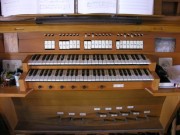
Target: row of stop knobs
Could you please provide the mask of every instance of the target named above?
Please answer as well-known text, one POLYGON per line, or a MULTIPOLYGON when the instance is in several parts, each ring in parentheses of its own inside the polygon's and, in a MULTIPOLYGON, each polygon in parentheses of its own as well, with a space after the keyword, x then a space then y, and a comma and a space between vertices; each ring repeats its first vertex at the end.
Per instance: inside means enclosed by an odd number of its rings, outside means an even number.
MULTIPOLYGON (((88 86, 86 85, 82 85, 81 88, 84 89, 88 89, 88 86)), ((67 87, 63 85, 60 85, 59 88, 61 89, 65 89, 67 87)), ((77 86, 73 85, 71 86, 70 87, 72 89, 74 89, 79 88, 77 86)), ((100 89, 104 89, 106 87, 104 85, 100 85, 99 87, 100 89)), ((51 89, 55 88, 51 85, 50 85, 46 88, 51 89)), ((43 89, 43 87, 44 86, 40 85, 39 84, 38 89, 43 89)), ((68 87, 68 88, 69 88, 69 87, 68 87)))

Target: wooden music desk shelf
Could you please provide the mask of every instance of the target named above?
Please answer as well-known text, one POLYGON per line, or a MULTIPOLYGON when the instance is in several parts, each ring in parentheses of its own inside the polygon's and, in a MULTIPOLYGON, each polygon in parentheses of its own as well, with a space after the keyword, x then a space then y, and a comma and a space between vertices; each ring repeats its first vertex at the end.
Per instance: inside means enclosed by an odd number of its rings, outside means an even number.
POLYGON ((0 88, 0 97, 26 97, 32 90, 33 89, 28 89, 28 90, 23 92, 19 90, 19 88, 15 86, 10 87, 0 88))

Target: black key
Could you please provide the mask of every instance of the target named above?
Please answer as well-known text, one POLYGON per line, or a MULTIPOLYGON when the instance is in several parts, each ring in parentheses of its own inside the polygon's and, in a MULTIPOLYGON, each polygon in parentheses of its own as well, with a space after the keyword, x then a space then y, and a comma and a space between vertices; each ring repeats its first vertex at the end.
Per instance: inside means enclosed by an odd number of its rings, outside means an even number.
POLYGON ((78 70, 76 68, 75 72, 75 76, 78 76, 78 70))
POLYGON ((117 54, 118 59, 121 60, 120 54, 117 54))
POLYGON ((45 59, 47 55, 45 54, 42 58, 42 60, 46 60, 45 59))
POLYGON ((71 75, 70 74, 70 69, 68 69, 66 75, 67 76, 71 75))
POLYGON ((115 55, 111 54, 111 59, 114 60, 115 60, 114 56, 115 55))
POLYGON ((44 69, 42 69, 40 73, 40 76, 42 76, 44 71, 44 69))
POLYGON ((35 59, 37 55, 33 55, 31 58, 31 60, 35 60, 35 59))
POLYGON ((97 56, 97 60, 100 60, 98 53, 96 56, 97 56))
POLYGON ((36 75, 38 71, 36 68, 34 72, 33 71, 33 76, 37 76, 36 75))
POLYGON ((108 71, 109 76, 112 76, 111 70, 109 68, 108 71))
POLYGON ((130 77, 132 75, 129 69, 127 69, 127 72, 130 77))
POLYGON ((46 58, 46 60, 49 60, 50 56, 49 53, 46 58))
POLYGON ((125 56, 126 60, 129 60, 129 58, 127 54, 123 55, 125 56))
POLYGON ((125 60, 127 59, 125 57, 122 53, 121 55, 122 59, 125 60))
POLYGON ((102 69, 101 68, 102 75, 105 76, 105 71, 102 69))
POLYGON ((123 75, 123 73, 121 69, 119 69, 119 72, 122 77, 123 75))
POLYGON ((136 76, 138 76, 138 72, 134 69, 133 70, 136 76))
POLYGON ((71 72, 71 76, 74 76, 74 69, 72 69, 71 72))
POLYGON ((85 69, 82 69, 82 76, 85 76, 85 69))
POLYGON ((34 69, 31 69, 29 72, 29 76, 33 76, 32 75, 34 71, 34 69))
POLYGON ((65 70, 61 69, 59 75, 60 76, 64 75, 63 74, 63 71, 65 70))
POLYGON ((97 73, 97 75, 100 76, 100 70, 98 68, 97 73))
POLYGON ((44 76, 47 76, 48 70, 47 68, 44 73, 44 76))
POLYGON ((39 60, 39 59, 41 55, 37 55, 37 58, 36 56, 35 60, 39 60))
POLYGON ((102 61, 103 60, 104 60, 103 54, 100 55, 102 61))
POLYGON ((149 74, 147 70, 145 69, 142 70, 146 73, 145 74, 149 76, 149 74))
POLYGON ((52 72, 52 69, 50 69, 48 73, 48 76, 51 76, 52 72))
POLYGON ((74 60, 75 58, 75 54, 73 54, 71 58, 71 60, 74 60))
POLYGON ((126 77, 127 75, 127 73, 125 69, 123 69, 123 72, 126 77))
POLYGON ((63 53, 61 56, 61 60, 64 60, 65 56, 63 53))
POLYGON ((136 60, 136 58, 133 53, 131 56, 133 60, 136 60))
POLYGON ((141 56, 143 59, 144 60, 146 60, 146 58, 142 53, 141 56))
POLYGON ((67 60, 70 60, 71 56, 71 54, 69 54, 67 60))
POLYGON ((57 60, 59 60, 61 55, 59 54, 58 53, 57 60))
POLYGON ((58 68, 55 73, 55 76, 58 76, 59 70, 58 68))
POLYGON ((97 59, 96 58, 94 53, 93 56, 93 60, 97 59))
POLYGON ((139 57, 136 53, 135 55, 136 59, 139 60, 141 59, 139 57))
POLYGON ((89 55, 87 53, 86 58, 86 60, 89 60, 89 55))
POLYGON ((54 56, 53 53, 50 57, 50 60, 53 60, 54 56))
POLYGON ((108 53, 107 56, 108 60, 111 60, 110 55, 108 53))
POLYGON ((97 70, 93 69, 93 76, 96 76, 96 71, 97 70))
POLYGON ((137 69, 138 72, 141 77, 142 75, 142 71, 141 73, 140 69, 137 69))
POLYGON ((77 57, 74 59, 78 60, 79 59, 79 55, 77 53, 75 57, 77 57))
POLYGON ((87 76, 89 76, 89 69, 87 69, 87 76))
POLYGON ((113 75, 116 76, 116 74, 115 69, 112 69, 113 75))
POLYGON ((85 60, 85 54, 82 55, 82 60, 85 60))

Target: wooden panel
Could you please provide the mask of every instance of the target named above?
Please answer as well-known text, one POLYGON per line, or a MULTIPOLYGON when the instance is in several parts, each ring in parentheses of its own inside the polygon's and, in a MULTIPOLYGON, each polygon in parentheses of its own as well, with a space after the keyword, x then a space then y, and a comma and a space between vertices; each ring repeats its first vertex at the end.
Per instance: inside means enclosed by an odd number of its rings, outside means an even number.
POLYGON ((5 119, 9 127, 8 127, 11 132, 13 131, 16 125, 18 120, 17 118, 15 109, 12 101, 11 98, 7 98, 1 97, 0 100, 0 112, 5 119))
MULTIPOLYGON (((109 52, 115 53, 128 52, 145 53, 151 53, 155 51, 155 45, 154 47, 155 42, 155 38, 162 38, 171 37, 176 39, 176 48, 175 52, 180 52, 180 46, 177 45, 180 44, 180 36, 179 34, 169 33, 160 33, 134 32, 131 31, 127 32, 120 31, 116 33, 104 31, 105 32, 96 32, 102 34, 100 35, 102 36, 94 36, 95 37, 87 36, 88 32, 78 33, 78 36, 70 36, 70 34, 75 33, 77 32, 75 32, 70 32, 66 33, 62 31, 58 32, 60 33, 56 33, 49 32, 51 36, 47 36, 47 32, 43 33, 38 32, 30 33, 18 33, 19 43, 19 51, 22 52, 46 53, 50 53, 67 52, 68 54, 68 51, 71 53, 88 53, 93 52, 91 53, 98 52, 96 53, 103 52, 109 52), (84 40, 112 40, 113 44, 113 46, 112 50, 99 50, 95 49, 91 50, 84 50, 84 40), (136 50, 130 49, 122 49, 116 50, 116 40, 134 41, 138 41, 140 40, 144 42, 144 47, 142 50, 134 49, 136 50), (61 50, 59 48, 59 40, 80 40, 81 49, 79 50, 61 50), (53 50, 45 50, 44 47, 44 42, 47 41, 55 41, 55 49, 53 50), (111 33, 111 36, 103 36, 102 35, 107 33, 111 33), (59 36, 59 34, 63 35, 62 34, 63 32, 64 36, 59 36), (141 34, 141 36, 136 36, 134 35, 139 35, 137 34, 141 34), (121 35, 122 33, 122 36, 117 36, 118 34, 121 35)), ((90 34, 94 33, 94 35, 97 33, 93 31, 89 33, 90 34)))
POLYGON ((13 98, 19 121, 18 125, 15 130, 36 130, 45 132, 48 131, 58 131, 60 132, 65 131, 69 131, 69 127, 73 131, 77 131, 81 130, 85 131, 108 130, 119 130, 123 131, 128 130, 132 131, 133 130, 162 130, 161 124, 159 122, 159 117, 164 99, 164 97, 154 97, 149 94, 145 91, 140 90, 130 91, 115 91, 111 92, 105 91, 80 91, 72 92, 42 91, 35 91, 28 95, 25 99, 21 99, 13 98), (118 114, 116 123, 111 121, 116 117, 110 117, 111 111, 118 114), (135 115, 133 115, 133 111, 135 112, 139 112, 139 116, 137 121, 135 115), (127 112, 131 113, 127 116, 121 116, 122 114, 127 112), (145 115, 143 111, 150 111, 150 114, 145 115), (63 112, 64 113, 61 117, 57 113, 63 112), (86 116, 81 116, 80 113, 86 113, 86 116), (106 116, 100 116, 101 114, 108 115, 106 116), (123 119, 127 119, 124 122, 123 119), (98 107, 100 109, 98 112, 98 107))
POLYGON ((18 42, 17 33, 4 33, 4 42, 5 52, 18 52, 18 42))
POLYGON ((4 46, 3 39, 3 35, 4 34, 0 33, 0 52, 4 52, 4 46))
POLYGON ((157 15, 161 15, 162 13, 162 0, 154 0, 154 14, 157 15))
POLYGON ((162 108, 160 120, 164 129, 167 131, 169 126, 173 120, 176 114, 174 113, 177 112, 180 106, 180 96, 176 95, 178 96, 170 96, 166 97, 165 101, 162 108))

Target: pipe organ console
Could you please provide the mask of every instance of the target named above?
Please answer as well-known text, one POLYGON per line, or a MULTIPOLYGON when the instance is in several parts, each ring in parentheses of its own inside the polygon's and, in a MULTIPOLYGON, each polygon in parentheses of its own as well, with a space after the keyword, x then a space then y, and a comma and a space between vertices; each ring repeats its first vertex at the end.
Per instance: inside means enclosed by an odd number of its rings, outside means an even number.
MULTIPOLYGON (((18 32, 19 50, 19 54, 26 54, 22 66, 23 72, 19 80, 20 87, 19 88, 20 92, 33 91, 24 98, 12 98, 17 115, 18 122, 14 129, 16 133, 60 133, 64 134, 99 133, 105 134, 110 133, 118 133, 151 132, 166 133, 174 114, 178 109, 180 100, 178 95, 169 96, 159 94, 161 90, 159 88, 160 79, 155 71, 159 56, 163 57, 167 56, 175 58, 174 64, 178 64, 178 55, 170 53, 161 53, 155 52, 155 39, 160 37, 167 38, 172 37, 176 39, 176 44, 180 44, 180 35, 177 33, 151 32, 136 31, 122 32, 117 32, 118 30, 111 31, 109 27, 102 32, 91 31, 92 25, 89 29, 81 30, 77 32, 69 29, 64 32, 60 29, 59 32, 18 32)), ((174 53, 178 53, 180 47, 176 45, 176 49, 174 53)))
MULTIPOLYGON (((23 63, 23 71, 25 71, 24 75, 20 78, 21 85, 20 89, 23 91, 24 89, 45 90, 110 90, 147 89, 158 90, 159 81, 159 77, 155 74, 156 58, 151 55, 143 54, 144 44, 142 37, 147 35, 143 33, 105 33, 107 32, 96 33, 90 32, 92 33, 55 33, 47 34, 35 33, 31 35, 35 38, 42 38, 40 49, 36 45, 35 50, 47 52, 44 54, 39 53, 27 56, 23 63), (56 53, 49 54, 48 51, 52 51, 56 53)), ((22 36, 23 39, 30 35, 28 33, 22 36)), ((25 51, 26 47, 21 51, 25 51)))

